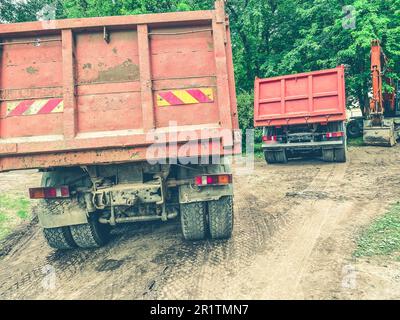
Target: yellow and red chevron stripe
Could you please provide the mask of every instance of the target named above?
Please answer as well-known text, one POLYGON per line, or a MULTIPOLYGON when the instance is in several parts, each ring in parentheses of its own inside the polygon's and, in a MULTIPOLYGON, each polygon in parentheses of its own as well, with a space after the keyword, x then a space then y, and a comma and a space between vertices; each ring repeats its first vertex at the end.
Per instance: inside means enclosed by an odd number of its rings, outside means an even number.
POLYGON ((212 88, 196 88, 194 89, 188 89, 174 90, 159 92, 157 95, 157 106, 161 107, 166 106, 182 105, 193 104, 206 103, 210 103, 214 101, 214 96, 212 88))
POLYGON ((41 114, 58 113, 63 112, 64 107, 62 98, 54 98, 52 99, 48 99, 28 100, 9 102, 7 104, 7 117, 18 116, 34 115, 41 114))

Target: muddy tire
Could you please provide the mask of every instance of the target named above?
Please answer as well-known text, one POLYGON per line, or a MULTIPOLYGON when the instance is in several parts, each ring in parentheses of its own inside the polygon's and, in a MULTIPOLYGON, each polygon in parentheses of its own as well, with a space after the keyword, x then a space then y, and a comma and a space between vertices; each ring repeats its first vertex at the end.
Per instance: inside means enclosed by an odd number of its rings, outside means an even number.
POLYGON ((89 223, 71 226, 70 227, 72 237, 76 244, 81 248, 87 249, 92 248, 96 248, 100 247, 104 245, 109 241, 110 235, 110 226, 103 224, 99 223, 93 216, 89 218, 89 223))
POLYGON ((232 233, 233 227, 233 196, 225 196, 215 201, 209 201, 208 204, 209 228, 210 235, 212 239, 226 239, 230 238, 232 233))
POLYGON ((346 156, 347 154, 346 149, 344 146, 343 148, 339 148, 334 150, 334 152, 335 162, 339 162, 343 163, 346 162, 346 156))
POLYGON ((286 152, 283 150, 279 151, 264 151, 264 157, 266 161, 268 164, 283 163, 287 163, 287 159, 286 152))
POLYGON ((264 156, 265 160, 268 164, 272 164, 275 163, 275 159, 274 152, 272 151, 264 151, 264 156))
POLYGON ((346 151, 346 147, 341 147, 343 148, 327 149, 322 150, 322 157, 323 161, 330 162, 346 162, 346 156, 347 152, 346 151))
POLYGON ((334 154, 334 150, 332 149, 323 149, 322 152, 322 160, 326 162, 334 162, 335 155, 334 154))
POLYGON ((354 138, 362 136, 362 128, 357 121, 353 120, 348 123, 346 128, 347 136, 351 138, 354 138))
POLYGON ((180 204, 181 228, 184 239, 192 241, 205 239, 206 235, 206 209, 205 202, 197 202, 193 203, 180 204))
POLYGON ((43 233, 46 240, 49 246, 55 249, 64 250, 73 249, 77 247, 77 246, 72 237, 70 229, 67 227, 59 227, 55 228, 47 228, 43 229, 43 233))
POLYGON ((275 152, 275 156, 277 164, 278 163, 287 163, 287 156, 285 150, 281 150, 283 151, 279 151, 275 152))

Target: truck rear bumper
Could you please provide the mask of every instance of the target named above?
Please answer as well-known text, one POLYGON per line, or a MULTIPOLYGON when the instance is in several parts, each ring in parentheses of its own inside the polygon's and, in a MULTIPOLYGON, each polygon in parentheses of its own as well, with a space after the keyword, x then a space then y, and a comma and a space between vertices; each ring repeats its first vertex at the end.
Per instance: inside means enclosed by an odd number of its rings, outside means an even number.
POLYGON ((342 147, 345 145, 343 140, 339 140, 335 141, 331 141, 313 142, 289 143, 264 144, 264 142, 262 146, 263 150, 268 150, 289 149, 317 149, 326 147, 330 147, 334 148, 338 147, 342 147))

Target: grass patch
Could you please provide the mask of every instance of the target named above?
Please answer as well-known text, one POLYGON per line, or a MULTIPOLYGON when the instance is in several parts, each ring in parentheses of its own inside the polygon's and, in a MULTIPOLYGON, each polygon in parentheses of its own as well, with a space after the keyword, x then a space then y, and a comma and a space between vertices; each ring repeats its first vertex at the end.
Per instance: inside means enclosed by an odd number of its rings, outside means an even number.
POLYGON ((357 257, 386 256, 391 256, 398 260, 400 259, 400 202, 395 203, 389 211, 377 219, 367 228, 362 232, 357 242, 357 247, 354 255, 357 257))
POLYGON ((0 240, 6 236, 17 226, 22 222, 30 219, 30 204, 29 200, 23 197, 19 196, 0 195, 0 240))
POLYGON ((254 146, 254 152, 255 158, 263 158, 264 156, 263 154, 262 143, 255 143, 254 146))
POLYGON ((364 146, 363 137, 361 136, 362 137, 352 138, 348 138, 347 142, 348 144, 348 146, 357 147, 364 146))
MULTIPOLYGON (((255 142, 254 145, 254 156, 257 160, 257 158, 263 159, 264 157, 262 146, 262 143, 255 142)), ((245 157, 246 155, 246 145, 242 146, 242 156, 245 157)))

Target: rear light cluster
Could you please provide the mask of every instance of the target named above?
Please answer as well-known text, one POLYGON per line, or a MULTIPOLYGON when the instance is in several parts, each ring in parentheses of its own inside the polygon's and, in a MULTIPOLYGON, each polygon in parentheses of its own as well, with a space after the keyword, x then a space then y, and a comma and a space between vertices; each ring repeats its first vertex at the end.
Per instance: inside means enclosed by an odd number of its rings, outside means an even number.
POLYGON ((264 136, 262 137, 262 141, 266 143, 276 143, 277 141, 277 136, 275 135, 271 136, 264 136))
POLYGON ((335 138, 342 137, 344 136, 344 132, 329 132, 326 134, 326 138, 335 138))
POLYGON ((217 175, 208 175, 196 176, 195 179, 195 183, 197 186, 218 185, 226 185, 232 183, 232 175, 230 174, 219 174, 217 175))
POLYGON ((62 186, 60 187, 48 187, 30 188, 29 190, 29 194, 31 199, 43 199, 62 198, 66 198, 70 197, 70 193, 69 188, 68 186, 62 186))

